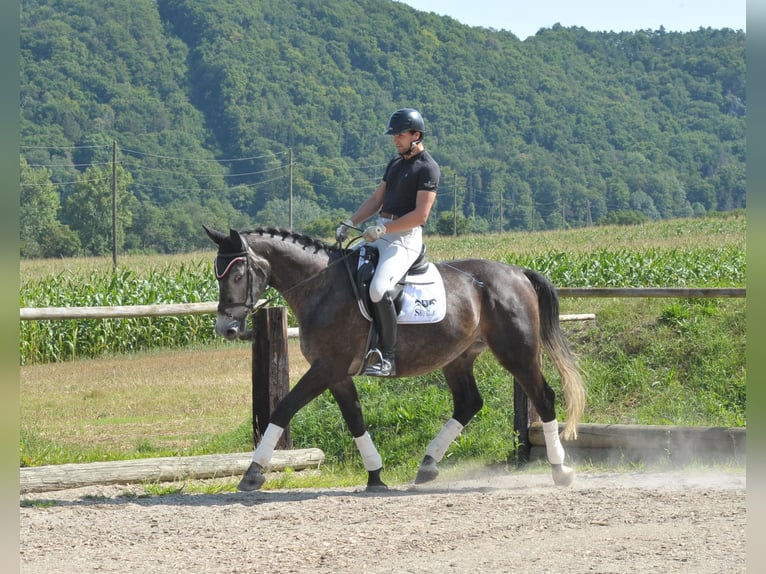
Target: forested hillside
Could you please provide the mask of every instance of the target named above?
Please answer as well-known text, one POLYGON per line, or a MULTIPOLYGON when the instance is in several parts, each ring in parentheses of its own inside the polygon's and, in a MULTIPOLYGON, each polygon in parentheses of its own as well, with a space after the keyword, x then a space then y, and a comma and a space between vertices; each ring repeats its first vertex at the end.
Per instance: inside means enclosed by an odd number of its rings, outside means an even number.
POLYGON ((200 224, 249 228, 259 224, 287 226, 325 236, 373 189, 394 149, 383 133, 391 111, 408 105, 420 109, 427 123, 426 145, 442 167, 442 180, 429 231, 452 232, 455 207, 459 232, 557 228, 639 217, 658 219, 745 207, 745 32, 704 28, 687 34, 652 31, 605 33, 553 26, 522 42, 507 32, 465 26, 450 18, 420 12, 392 0, 101 0, 21 0, 20 102, 22 183, 21 212, 22 257, 108 253, 112 239, 112 182, 115 175, 119 250, 176 252, 209 246, 200 224))

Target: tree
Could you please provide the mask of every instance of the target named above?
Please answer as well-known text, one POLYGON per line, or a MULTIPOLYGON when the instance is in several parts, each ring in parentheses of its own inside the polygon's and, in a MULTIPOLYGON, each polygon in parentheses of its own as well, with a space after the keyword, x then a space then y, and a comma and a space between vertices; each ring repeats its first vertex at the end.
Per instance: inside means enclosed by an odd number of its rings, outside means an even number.
MULTIPOLYGON (((112 192, 111 167, 91 166, 77 179, 75 190, 67 200, 63 208, 62 217, 79 236, 84 250, 91 255, 105 255, 111 252, 112 242, 112 192)), ((117 245, 118 249, 123 249, 126 229, 132 222, 132 210, 135 200, 128 190, 133 177, 119 165, 116 172, 117 245)))
MULTIPOLYGON (((102 0, 95 11, 87 0, 25 0, 20 16, 20 119, 22 152, 31 165, 47 165, 63 206, 75 187, 71 182, 89 165, 108 165, 112 140, 120 143, 120 162, 133 176, 132 191, 141 208, 127 247, 166 252, 198 244, 197 216, 272 223, 286 216, 266 202, 285 199, 291 182, 293 195, 315 203, 321 213, 293 218, 307 229, 324 230, 331 209, 353 210, 376 185, 392 152, 390 138, 382 135, 390 113, 399 106, 419 107, 426 120, 428 147, 443 169, 442 195, 455 175, 468 181, 453 197, 473 232, 512 228, 547 229, 596 221, 615 210, 641 209, 666 218, 699 211, 745 208, 746 104, 745 32, 709 29, 686 33, 623 32, 597 33, 556 25, 523 42, 508 32, 467 27, 452 19, 379 0, 283 0, 279 2, 172 0, 102 0)), ((107 233, 88 240, 90 250, 100 250, 110 238, 107 233)), ((76 213, 59 211, 60 222, 74 221, 76 213)), ((430 218, 426 230, 436 229, 437 218, 430 218)))
MULTIPOLYGON (((264 208, 260 211, 255 219, 256 223, 263 226, 288 228, 290 223, 289 212, 289 200, 285 199, 272 199, 267 202, 264 208)), ((293 201, 293 229, 300 230, 305 230, 313 221, 325 219, 325 215, 321 208, 313 201, 299 197, 295 197, 293 201)))
POLYGON ((649 221, 649 217, 642 212, 631 210, 618 210, 610 213, 598 221, 598 225, 635 225, 644 223, 649 221))
POLYGON ((456 219, 453 211, 443 211, 440 212, 436 222, 436 232, 441 235, 449 236, 454 234, 456 230, 458 235, 461 235, 470 232, 469 221, 462 213, 458 213, 456 219))
POLYGON ((43 250, 43 239, 57 222, 56 218, 59 207, 59 198, 54 185, 50 179, 50 171, 44 168, 36 169, 30 168, 23 155, 20 159, 21 184, 20 195, 20 218, 19 223, 21 257, 41 257, 43 250))
POLYGON ((51 172, 44 168, 37 169, 30 167, 25 158, 21 156, 20 161, 21 184, 20 193, 20 256, 29 258, 71 256, 79 252, 79 240, 67 226, 61 224, 57 219, 60 203, 59 195, 51 179, 51 172))
POLYGON ((651 197, 644 192, 639 190, 631 194, 630 204, 633 209, 643 214, 652 220, 656 220, 660 219, 660 215, 651 197))
POLYGON ((523 230, 535 230, 535 210, 534 199, 528 185, 523 183, 516 196, 515 200, 510 210, 508 225, 510 229, 523 230))

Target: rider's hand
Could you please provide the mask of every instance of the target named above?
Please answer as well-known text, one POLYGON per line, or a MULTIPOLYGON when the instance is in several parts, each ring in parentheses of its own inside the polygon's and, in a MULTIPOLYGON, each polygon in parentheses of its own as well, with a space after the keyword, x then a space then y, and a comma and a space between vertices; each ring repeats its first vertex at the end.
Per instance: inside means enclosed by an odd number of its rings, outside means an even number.
POLYGON ((347 219, 337 228, 336 233, 336 241, 340 242, 344 241, 347 237, 350 230, 354 225, 351 219, 347 219))
POLYGON ((378 239, 386 233, 386 227, 382 224, 378 224, 376 225, 370 226, 364 231, 363 236, 364 240, 368 242, 372 242, 378 239))

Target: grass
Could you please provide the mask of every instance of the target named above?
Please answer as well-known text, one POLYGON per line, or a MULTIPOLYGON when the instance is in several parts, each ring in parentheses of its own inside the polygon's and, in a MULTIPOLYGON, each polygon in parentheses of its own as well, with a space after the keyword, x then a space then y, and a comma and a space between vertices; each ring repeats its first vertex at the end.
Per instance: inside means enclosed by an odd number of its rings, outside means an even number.
MULTIPOLYGON (((250 417, 250 348, 242 342, 182 351, 164 351, 21 368, 21 464, 26 465, 246 451, 252 449, 250 417)), ((667 324, 667 308, 675 309, 677 303, 664 300, 589 300, 598 322, 563 323, 586 372, 589 398, 584 422, 740 426, 745 424, 745 382, 743 337, 734 337, 744 326, 744 300, 719 301, 712 315, 708 304, 687 302, 685 335, 679 338, 676 324, 667 324), (716 360, 698 360, 691 351, 716 360)), ((387 381, 359 377, 358 387, 370 431, 383 456, 388 476, 412 477, 427 444, 451 413, 451 399, 439 374, 424 377, 387 381)), ((479 458, 487 464, 502 464, 515 449, 511 380, 489 355, 480 358, 476 370, 486 404, 448 453, 445 463, 479 458)), ((294 447, 320 447, 328 457, 326 471, 339 482, 364 483, 364 470, 335 402, 327 392, 301 410, 291 424, 294 447)), ((291 382, 295 382, 307 366, 299 352, 297 341, 290 340, 291 382)), ((557 380, 548 365, 548 378, 558 392, 557 380)))
MULTIPOLYGON (((101 355, 72 361, 23 365, 20 370, 21 424, 20 464, 28 466, 72 462, 248 451, 252 448, 250 414, 250 349, 247 343, 212 342, 186 344, 186 348, 101 355)), ((563 298, 561 313, 595 312, 597 321, 562 324, 586 372, 589 402, 583 422, 745 426, 745 300, 605 299, 563 298)), ((657 268, 662 261, 678 266, 676 277, 693 269, 709 283, 725 286, 743 286, 744 268, 727 269, 739 252, 744 266, 744 217, 654 223, 630 228, 608 228, 481 237, 429 238, 429 254, 435 260, 472 255, 507 260, 554 260, 556 245, 562 250, 560 270, 578 261, 583 269, 569 270, 581 278, 594 271, 593 261, 615 261, 614 254, 623 255, 628 267, 657 268), (649 262, 632 252, 655 255, 649 262), (600 258, 608 244, 611 256, 600 258), (724 259, 713 253, 729 253, 724 259)), ((393 484, 411 481, 425 447, 451 413, 451 399, 439 374, 392 381, 359 378, 357 382, 368 425, 386 465, 385 480, 393 484)), ((294 447, 321 447, 328 458, 322 473, 282 473, 267 487, 336 486, 363 484, 367 477, 338 409, 327 392, 300 411, 291 424, 294 447)), ((475 368, 486 404, 445 457, 444 472, 473 464, 503 465, 517 446, 513 434, 512 382, 491 356, 483 356, 475 368)), ((47 281, 36 274, 59 273, 63 264, 71 277, 87 277, 99 263, 86 259, 83 270, 68 262, 22 262, 22 277, 27 281, 47 281)), ((141 257, 133 262, 129 277, 156 277, 157 270, 169 267, 168 257, 141 257)), ((290 377, 293 384, 307 367, 294 340, 290 342, 290 377)), ((557 377, 546 363, 546 375, 560 397, 557 377)), ((192 254, 172 264, 190 267, 199 254, 192 254)), ((233 489, 237 480, 231 479, 210 488, 233 489)), ((675 286, 673 276, 663 286, 675 286)))
POLYGON ((184 454, 207 454, 212 448, 225 450, 227 440, 239 446, 238 439, 232 438, 250 415, 250 352, 246 345, 231 345, 180 352, 157 352, 53 364, 36 365, 22 368, 22 398, 21 405, 22 463, 31 465, 43 455, 44 464, 184 454))

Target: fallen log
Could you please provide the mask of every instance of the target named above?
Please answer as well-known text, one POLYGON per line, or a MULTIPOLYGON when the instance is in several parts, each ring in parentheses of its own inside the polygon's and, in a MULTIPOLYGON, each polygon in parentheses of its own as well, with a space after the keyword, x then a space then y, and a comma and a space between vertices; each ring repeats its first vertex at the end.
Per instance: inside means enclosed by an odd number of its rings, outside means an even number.
MULTIPOLYGON (((83 464, 67 464, 20 468, 20 492, 25 493, 67 489, 100 484, 115 484, 169 482, 190 479, 203 479, 233 476, 245 473, 252 460, 252 452, 215 455, 208 455, 98 462, 83 464)), ((291 468, 297 470, 320 467, 324 461, 325 455, 321 449, 307 448, 308 449, 276 450, 265 471, 276 471, 291 468)))

